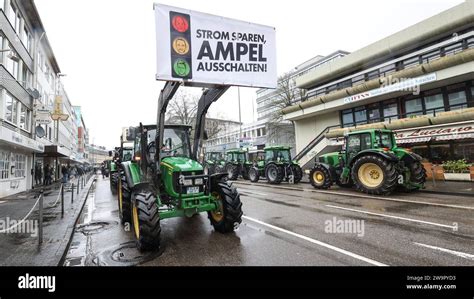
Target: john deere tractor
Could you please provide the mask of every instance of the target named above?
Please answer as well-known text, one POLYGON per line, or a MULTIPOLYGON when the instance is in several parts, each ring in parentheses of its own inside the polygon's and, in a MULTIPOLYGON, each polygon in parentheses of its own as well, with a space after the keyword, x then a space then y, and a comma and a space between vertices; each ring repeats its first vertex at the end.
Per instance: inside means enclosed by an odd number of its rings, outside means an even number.
POLYGON ((228 180, 235 180, 240 176, 246 180, 250 179, 248 175, 250 167, 252 167, 252 163, 248 160, 247 155, 248 157, 248 152, 244 150, 240 149, 234 149, 226 151, 226 160, 225 169, 228 175, 228 180))
POLYGON ((109 156, 113 156, 112 160, 110 164, 110 187, 113 194, 117 193, 118 189, 118 182, 121 178, 121 174, 123 171, 121 166, 121 162, 130 161, 132 157, 133 152, 133 148, 124 146, 123 138, 121 135, 120 140, 120 147, 115 147, 114 151, 109 151, 109 156))
POLYGON ((118 157, 118 146, 117 148, 116 146, 115 151, 109 151, 109 156, 113 158, 112 159, 108 164, 108 170, 110 174, 110 180, 109 180, 111 192, 114 194, 117 192, 118 181, 119 175, 118 168, 117 166, 119 158, 118 157))
POLYGON ((370 194, 385 195, 390 194, 397 186, 406 191, 411 191, 423 188, 426 178, 426 172, 421 162, 422 158, 418 155, 396 145, 394 134, 391 130, 381 129, 372 129, 352 132, 345 136, 345 145, 342 151, 325 154, 317 158, 314 168, 310 171, 310 182, 317 189, 329 189, 333 183, 343 187, 350 187, 354 185, 360 191, 370 194))
POLYGON ((265 160, 254 162, 254 165, 249 170, 249 179, 253 182, 257 182, 261 177, 265 177, 270 184, 279 184, 284 180, 296 184, 301 181, 303 174, 301 168, 296 161, 292 161, 290 151, 291 147, 283 146, 264 147, 265 156, 265 160))
POLYGON ((156 125, 140 126, 136 128, 129 128, 127 139, 134 140, 134 156, 132 161, 122 162, 122 167, 124 171, 124 179, 119 196, 120 211, 122 220, 130 215, 137 246, 140 250, 149 250, 156 249, 160 246, 161 220, 174 217, 191 217, 198 213, 207 212, 211 224, 217 232, 228 233, 234 231, 242 221, 242 205, 239 192, 226 181, 227 173, 204 174, 202 165, 197 162, 202 136, 206 136, 203 126, 205 122, 205 115, 210 105, 220 97, 229 87, 225 86, 205 90, 198 104, 197 116, 194 133, 194 145, 191 149, 190 138, 191 127, 184 125, 164 125, 165 113, 170 100, 176 92, 181 83, 168 81, 160 94, 158 108, 158 120, 156 125), (128 191, 130 198, 125 197, 128 191))
POLYGON ((203 164, 204 168, 204 173, 207 174, 219 173, 224 171, 225 167, 225 161, 222 156, 222 152, 206 152, 203 164))

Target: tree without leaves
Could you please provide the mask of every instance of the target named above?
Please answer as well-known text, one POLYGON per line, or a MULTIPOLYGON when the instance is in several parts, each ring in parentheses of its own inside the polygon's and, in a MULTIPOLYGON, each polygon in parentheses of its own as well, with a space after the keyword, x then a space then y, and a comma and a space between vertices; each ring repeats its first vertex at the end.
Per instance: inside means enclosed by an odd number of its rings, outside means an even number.
POLYGON ((193 125, 195 120, 198 106, 199 97, 195 95, 189 93, 183 90, 179 90, 173 98, 169 103, 166 120, 165 119, 165 123, 176 124, 193 125))

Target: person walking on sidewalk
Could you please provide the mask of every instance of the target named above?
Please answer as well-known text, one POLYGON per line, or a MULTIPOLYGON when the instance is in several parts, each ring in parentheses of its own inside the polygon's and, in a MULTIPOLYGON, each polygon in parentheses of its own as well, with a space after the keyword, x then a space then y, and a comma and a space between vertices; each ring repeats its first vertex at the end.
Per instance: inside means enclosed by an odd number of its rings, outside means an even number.
POLYGON ((36 185, 41 185, 43 180, 42 179, 43 174, 42 172, 42 168, 40 164, 38 163, 36 163, 35 170, 35 179, 36 185))
POLYGON ((64 164, 61 169, 62 177, 62 181, 65 185, 68 181, 69 172, 68 169, 64 164))

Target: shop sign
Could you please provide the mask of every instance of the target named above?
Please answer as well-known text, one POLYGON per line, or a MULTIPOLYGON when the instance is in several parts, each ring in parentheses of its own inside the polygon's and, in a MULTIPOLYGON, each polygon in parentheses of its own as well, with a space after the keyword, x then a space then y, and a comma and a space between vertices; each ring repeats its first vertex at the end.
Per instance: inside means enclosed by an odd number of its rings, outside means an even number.
POLYGON ((399 91, 409 90, 413 90, 414 87, 417 87, 430 82, 436 81, 437 77, 435 72, 430 74, 426 75, 401 81, 397 83, 388 85, 351 96, 344 98, 344 104, 355 102, 366 99, 386 94, 399 91))
POLYGON ((438 136, 437 139, 440 138, 443 140, 455 139, 457 135, 458 136, 464 136, 474 132, 474 124, 462 124, 464 125, 446 126, 434 128, 430 127, 424 128, 420 128, 412 130, 396 131, 396 138, 399 139, 409 138, 424 137, 434 137, 438 136))

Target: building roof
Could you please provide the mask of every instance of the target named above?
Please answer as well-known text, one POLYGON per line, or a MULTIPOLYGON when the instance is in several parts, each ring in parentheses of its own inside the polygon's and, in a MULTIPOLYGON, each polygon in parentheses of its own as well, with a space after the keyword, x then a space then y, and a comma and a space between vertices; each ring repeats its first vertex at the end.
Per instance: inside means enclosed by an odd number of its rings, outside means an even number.
POLYGON ((306 89, 326 83, 355 71, 371 65, 379 63, 385 58, 395 57, 403 51, 420 45, 420 40, 424 43, 428 43, 438 38, 443 34, 456 33, 454 32, 470 27, 474 22, 474 0, 467 0, 467 1, 411 26, 343 57, 328 63, 301 76, 296 79, 296 83, 297 87, 306 89))

